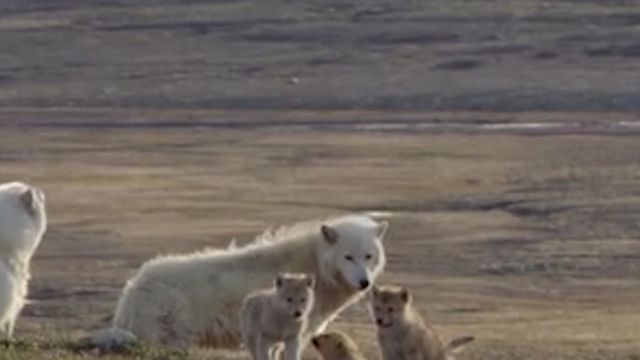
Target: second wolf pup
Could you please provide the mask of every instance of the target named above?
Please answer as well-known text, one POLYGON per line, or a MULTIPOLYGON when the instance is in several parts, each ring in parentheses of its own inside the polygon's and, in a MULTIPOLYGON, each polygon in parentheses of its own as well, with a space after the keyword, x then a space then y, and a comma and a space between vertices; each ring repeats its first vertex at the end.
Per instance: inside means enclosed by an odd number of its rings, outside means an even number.
POLYGON ((469 342, 473 341, 475 337, 469 336, 455 338, 446 344, 429 323, 424 320, 411 304, 411 294, 406 288, 394 286, 385 286, 381 287, 374 287, 372 291, 372 313, 378 329, 377 334, 382 357, 383 360, 454 360, 454 354, 469 342))

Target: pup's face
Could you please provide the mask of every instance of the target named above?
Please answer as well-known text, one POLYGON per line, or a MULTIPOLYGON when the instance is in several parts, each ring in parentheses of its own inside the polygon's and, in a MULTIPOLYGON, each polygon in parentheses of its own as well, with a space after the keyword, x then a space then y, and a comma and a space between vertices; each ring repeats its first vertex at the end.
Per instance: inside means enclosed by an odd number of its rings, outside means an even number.
POLYGON ((411 295, 407 289, 400 287, 385 286, 381 287, 375 286, 372 291, 371 306, 372 315, 377 326, 381 328, 389 328, 403 318, 405 310, 411 300, 411 295))
POLYGON ((279 274, 275 281, 276 291, 282 308, 286 310, 293 318, 300 319, 307 315, 310 311, 312 306, 314 281, 311 276, 303 274, 279 274))
POLYGON ((348 351, 346 343, 346 340, 343 335, 339 333, 329 332, 316 336, 312 338, 312 343, 316 350, 321 355, 323 359, 330 360, 343 357, 348 355, 348 351))

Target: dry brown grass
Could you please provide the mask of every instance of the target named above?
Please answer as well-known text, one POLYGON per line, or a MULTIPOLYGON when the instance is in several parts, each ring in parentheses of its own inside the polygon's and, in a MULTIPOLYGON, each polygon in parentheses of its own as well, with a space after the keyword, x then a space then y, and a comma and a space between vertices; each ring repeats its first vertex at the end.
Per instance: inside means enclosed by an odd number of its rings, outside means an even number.
MULTIPOLYGON (((593 135, 530 136, 489 134, 480 135, 334 132, 304 132, 234 131, 185 128, 163 129, 2 128, 0 135, 0 163, 3 181, 22 179, 45 188, 52 224, 35 260, 31 295, 35 302, 27 307, 18 325, 18 337, 45 336, 56 333, 73 338, 102 325, 102 319, 111 313, 122 284, 144 260, 159 253, 192 251, 207 246, 225 246, 232 237, 242 243, 269 226, 353 211, 381 210, 389 212, 392 225, 387 242, 389 265, 382 281, 408 285, 415 294, 417 306, 447 335, 474 334, 478 341, 468 347, 460 359, 633 359, 638 350, 637 334, 640 329, 639 285, 636 279, 639 228, 637 224, 640 143, 634 137, 593 135)), ((362 306, 355 306, 335 325, 354 335, 370 358, 375 358, 373 329, 362 306)), ((192 357, 214 355, 200 351, 192 357)))

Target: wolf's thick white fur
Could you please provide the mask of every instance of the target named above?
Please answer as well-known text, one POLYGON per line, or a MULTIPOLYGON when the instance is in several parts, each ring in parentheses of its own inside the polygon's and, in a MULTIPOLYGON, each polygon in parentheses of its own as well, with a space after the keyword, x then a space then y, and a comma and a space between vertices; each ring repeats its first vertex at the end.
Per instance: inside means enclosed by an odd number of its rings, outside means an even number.
POLYGON ((30 261, 41 240, 46 228, 45 198, 43 193, 39 189, 20 182, 0 183, 0 337, 12 338, 16 320, 26 300, 28 283, 30 276, 30 261))
POLYGON ((273 233, 266 232, 251 245, 225 250, 211 250, 185 255, 160 257, 145 263, 134 277, 127 283, 119 300, 114 318, 114 327, 131 331, 141 340, 151 343, 184 348, 195 344, 220 348, 239 348, 241 341, 238 313, 245 296, 254 290, 268 287, 279 272, 293 272, 313 274, 316 280, 314 290, 315 303, 310 315, 308 327, 303 339, 303 344, 314 334, 323 329, 342 309, 360 298, 368 286, 373 283, 384 267, 385 257, 382 241, 388 224, 384 222, 379 223, 366 216, 352 215, 328 220, 324 222, 303 223, 281 229, 273 233))

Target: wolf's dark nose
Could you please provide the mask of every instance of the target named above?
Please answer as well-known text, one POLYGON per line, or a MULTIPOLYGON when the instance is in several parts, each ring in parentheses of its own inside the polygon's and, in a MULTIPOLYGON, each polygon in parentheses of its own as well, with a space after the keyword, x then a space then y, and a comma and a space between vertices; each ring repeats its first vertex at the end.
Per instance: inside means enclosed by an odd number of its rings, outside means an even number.
POLYGON ((360 280, 360 286, 362 290, 363 288, 363 290, 368 288, 369 284, 370 284, 368 280, 360 280))
POLYGON ((303 314, 299 311, 295 311, 294 313, 294 317, 297 318, 298 318, 303 314))
POLYGON ((313 340, 312 338, 312 344, 316 347, 318 347, 318 341, 315 337, 313 340))

